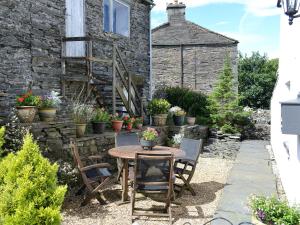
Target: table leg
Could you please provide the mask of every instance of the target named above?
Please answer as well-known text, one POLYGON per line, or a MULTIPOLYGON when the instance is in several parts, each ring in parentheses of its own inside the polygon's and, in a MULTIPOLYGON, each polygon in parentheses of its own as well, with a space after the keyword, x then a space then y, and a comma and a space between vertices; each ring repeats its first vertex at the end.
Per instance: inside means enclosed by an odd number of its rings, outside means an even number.
POLYGON ((125 159, 123 161, 123 165, 122 182, 122 190, 123 188, 122 197, 122 202, 128 201, 128 161, 129 160, 125 159))

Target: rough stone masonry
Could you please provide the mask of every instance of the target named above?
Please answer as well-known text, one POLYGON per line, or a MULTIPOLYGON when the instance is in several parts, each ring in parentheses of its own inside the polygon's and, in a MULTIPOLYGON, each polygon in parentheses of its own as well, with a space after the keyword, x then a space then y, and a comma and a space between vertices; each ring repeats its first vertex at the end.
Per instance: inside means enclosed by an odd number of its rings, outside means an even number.
POLYGON ((153 64, 153 84, 152 91, 161 86, 178 86, 191 88, 193 90, 207 93, 211 92, 221 70, 223 69, 224 61, 227 55, 230 57, 232 66, 236 81, 237 81, 237 66, 238 48, 237 50, 238 41, 206 29, 185 19, 185 11, 186 5, 182 3, 174 3, 168 5, 167 9, 168 17, 168 22, 157 27, 152 30, 153 64))

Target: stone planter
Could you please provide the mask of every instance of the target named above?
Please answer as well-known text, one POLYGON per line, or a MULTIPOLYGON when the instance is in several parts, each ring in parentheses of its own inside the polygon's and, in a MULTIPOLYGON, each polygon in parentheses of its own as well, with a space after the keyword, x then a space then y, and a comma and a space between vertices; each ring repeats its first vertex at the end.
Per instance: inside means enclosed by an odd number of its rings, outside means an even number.
POLYGON ((17 111, 17 115, 20 120, 21 123, 32 123, 35 117, 36 113, 36 111, 37 111, 35 106, 20 106, 16 107, 17 111))
POLYGON ((87 124, 76 124, 76 134, 77 138, 80 138, 84 136, 86 129, 87 124))
POLYGON ((160 115, 156 115, 152 117, 153 119, 153 125, 156 126, 165 126, 166 124, 167 119, 168 115, 169 114, 158 114, 160 115))
POLYGON ((45 108, 43 109, 38 109, 38 113, 41 121, 46 122, 50 122, 54 121, 56 117, 56 113, 57 109, 55 108, 45 108))
POLYGON ((196 118, 194 117, 186 117, 187 121, 188 124, 192 126, 194 126, 196 121, 196 118))
POLYGON ((142 139, 140 140, 141 146, 145 149, 152 150, 153 148, 156 144, 156 142, 154 141, 149 141, 142 139))
POLYGON ((174 115, 173 118, 175 127, 176 126, 183 126, 184 125, 185 117, 186 116, 178 116, 174 115))
POLYGON ((93 133, 96 134, 100 134, 104 133, 106 126, 106 122, 92 122, 93 133))
POLYGON ((123 121, 112 121, 112 130, 113 128, 114 132, 119 133, 121 130, 123 125, 123 121))
POLYGON ((260 221, 254 216, 252 216, 252 223, 256 225, 266 225, 266 224, 260 221))

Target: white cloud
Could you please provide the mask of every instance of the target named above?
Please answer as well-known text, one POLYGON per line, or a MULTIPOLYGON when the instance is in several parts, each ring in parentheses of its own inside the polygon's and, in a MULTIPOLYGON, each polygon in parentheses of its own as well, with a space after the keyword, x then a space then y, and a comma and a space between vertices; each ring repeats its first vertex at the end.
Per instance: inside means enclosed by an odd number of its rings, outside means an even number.
MULTIPOLYGON (((235 3, 239 4, 244 5, 247 12, 257 16, 268 16, 277 15, 280 13, 280 9, 276 8, 276 1, 272 0, 183 0, 183 1, 189 8, 202 6, 211 4, 224 3, 235 3)), ((153 10, 156 11, 165 11, 167 4, 173 2, 172 0, 155 0, 156 5, 153 10)))

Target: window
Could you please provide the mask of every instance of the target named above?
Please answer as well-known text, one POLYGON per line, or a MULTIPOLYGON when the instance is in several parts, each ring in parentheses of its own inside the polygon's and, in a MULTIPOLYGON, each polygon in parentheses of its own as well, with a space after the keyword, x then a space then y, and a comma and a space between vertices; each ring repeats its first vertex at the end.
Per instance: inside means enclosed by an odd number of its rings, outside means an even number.
POLYGON ((125 36, 129 37, 130 31, 130 6, 125 3, 121 1, 117 0, 104 0, 103 5, 103 21, 104 31, 107 32, 112 32, 125 36))

